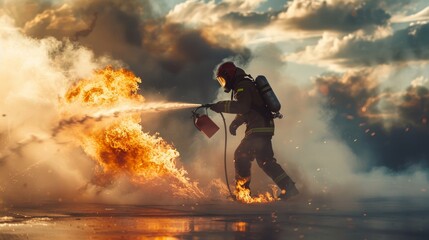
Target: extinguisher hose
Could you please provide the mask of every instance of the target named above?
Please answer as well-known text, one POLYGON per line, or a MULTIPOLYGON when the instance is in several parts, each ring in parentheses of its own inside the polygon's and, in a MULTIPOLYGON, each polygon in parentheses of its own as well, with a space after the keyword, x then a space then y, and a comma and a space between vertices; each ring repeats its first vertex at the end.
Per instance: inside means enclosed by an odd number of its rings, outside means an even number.
MULTIPOLYGON (((222 112, 219 112, 222 118, 224 126, 224 137, 225 135, 224 142, 224 166, 225 180, 230 196, 233 200, 236 200, 236 198, 232 192, 230 188, 229 179, 228 180, 227 161, 227 132, 226 121, 224 116, 222 112)), ((197 113, 199 109, 204 108, 208 109, 206 108, 210 107, 211 104, 206 104, 199 107, 198 107, 192 111, 192 115, 194 124, 197 129, 199 129, 199 128, 196 124, 196 119, 198 118, 199 114, 197 113)))
POLYGON ((231 197, 231 198, 235 200, 236 199, 231 190, 230 187, 228 176, 227 167, 227 131, 225 118, 222 112, 220 112, 220 114, 222 118, 224 126, 224 133, 225 139, 224 144, 225 142, 224 149, 224 165, 225 179, 228 190, 231 197))

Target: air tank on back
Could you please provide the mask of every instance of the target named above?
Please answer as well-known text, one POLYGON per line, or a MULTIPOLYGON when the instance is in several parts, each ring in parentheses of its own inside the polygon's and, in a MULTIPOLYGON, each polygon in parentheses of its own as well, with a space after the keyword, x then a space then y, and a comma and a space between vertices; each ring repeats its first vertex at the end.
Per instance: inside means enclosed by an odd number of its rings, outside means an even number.
POLYGON ((265 103, 270 111, 275 113, 274 117, 282 118, 283 116, 279 112, 281 108, 281 105, 278 99, 265 76, 260 75, 259 74, 254 81, 265 103))

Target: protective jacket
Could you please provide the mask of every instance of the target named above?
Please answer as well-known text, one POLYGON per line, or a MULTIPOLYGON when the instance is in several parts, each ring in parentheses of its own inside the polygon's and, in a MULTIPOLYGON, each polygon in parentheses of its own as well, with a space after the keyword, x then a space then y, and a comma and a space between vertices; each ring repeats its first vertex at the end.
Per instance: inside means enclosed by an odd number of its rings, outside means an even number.
POLYGON ((234 100, 228 101, 220 101, 210 108, 214 110, 214 111, 228 113, 236 113, 237 115, 231 124, 232 125, 240 126, 245 122, 247 126, 245 136, 254 135, 268 135, 270 136, 274 135, 274 122, 270 112, 267 108, 258 90, 255 85, 249 77, 243 70, 238 68, 236 74, 232 90, 233 92, 234 100))

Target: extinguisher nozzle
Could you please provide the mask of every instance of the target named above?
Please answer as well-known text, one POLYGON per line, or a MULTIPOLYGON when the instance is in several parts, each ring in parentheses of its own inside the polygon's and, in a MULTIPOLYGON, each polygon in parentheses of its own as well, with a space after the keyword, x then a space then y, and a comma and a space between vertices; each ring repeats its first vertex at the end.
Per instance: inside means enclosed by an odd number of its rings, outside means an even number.
POLYGON ((215 104, 209 104, 211 103, 207 104, 202 104, 201 107, 206 108, 208 108, 212 106, 213 105, 215 104))

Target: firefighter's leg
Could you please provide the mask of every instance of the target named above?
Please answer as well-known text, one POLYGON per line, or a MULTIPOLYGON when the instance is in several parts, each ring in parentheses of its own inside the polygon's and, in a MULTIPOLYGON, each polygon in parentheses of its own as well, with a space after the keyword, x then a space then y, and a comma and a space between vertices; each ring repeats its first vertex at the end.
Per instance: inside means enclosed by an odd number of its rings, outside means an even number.
POLYGON ((249 189, 250 191, 251 169, 251 162, 252 158, 251 153, 249 147, 249 141, 245 139, 243 139, 239 146, 237 148, 234 154, 235 177, 236 181, 236 190, 240 189, 241 188, 249 189))
POLYGON ((261 137, 255 145, 257 146, 255 156, 256 154, 256 159, 258 164, 267 175, 270 176, 280 189, 281 193, 280 198, 290 197, 296 195, 299 193, 293 181, 287 174, 280 165, 279 165, 274 157, 271 141, 271 137, 261 137))
POLYGON ((287 174, 279 164, 277 163, 275 158, 273 158, 273 160, 265 163, 265 167, 263 169, 273 180, 281 190, 281 195, 280 193, 279 198, 284 199, 286 199, 296 195, 300 193, 299 192, 295 185, 295 183, 287 174))

